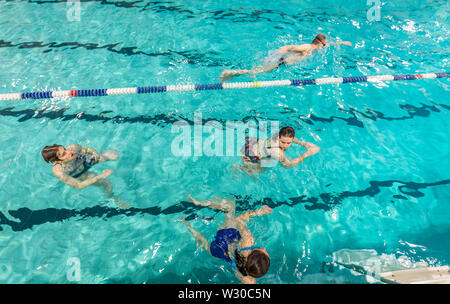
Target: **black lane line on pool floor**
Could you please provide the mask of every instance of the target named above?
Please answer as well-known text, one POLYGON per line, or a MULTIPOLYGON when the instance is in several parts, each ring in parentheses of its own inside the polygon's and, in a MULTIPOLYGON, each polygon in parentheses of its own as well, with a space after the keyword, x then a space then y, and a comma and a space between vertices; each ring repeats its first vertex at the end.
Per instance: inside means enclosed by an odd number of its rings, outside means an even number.
MULTIPOLYGON (((16 232, 31 229, 35 226, 47 223, 61 222, 76 217, 80 220, 88 218, 101 218, 104 220, 108 218, 121 215, 130 216, 149 214, 153 216, 175 214, 184 215, 186 220, 192 220, 197 218, 201 218, 212 221, 213 217, 205 216, 199 216, 195 212, 203 208, 186 201, 182 201, 165 209, 156 206, 145 208, 131 208, 124 210, 116 208, 101 206, 88 207, 80 210, 72 209, 65 209, 49 208, 38 210, 32 210, 25 207, 14 210, 7 211, 7 213, 18 221, 11 220, 6 217, 4 213, 0 212, 0 231, 4 230, 3 225, 10 226, 12 230, 16 232)), ((310 210, 320 210, 329 211, 336 205, 340 204, 344 199, 354 197, 373 197, 381 192, 381 188, 386 188, 391 187, 395 184, 400 184, 397 189, 406 196, 397 194, 392 197, 396 199, 408 200, 407 196, 418 198, 425 196, 425 194, 419 190, 434 186, 446 185, 450 184, 450 178, 442 181, 427 183, 405 182, 398 180, 376 181, 369 181, 370 186, 366 189, 355 191, 345 191, 336 195, 331 193, 323 193, 316 197, 311 197, 303 196, 291 198, 287 201, 276 202, 270 198, 266 198, 252 202, 251 196, 232 195, 236 198, 236 211, 242 212, 254 209, 259 206, 265 204, 272 208, 279 207, 285 205, 292 207, 298 204, 304 204, 305 209, 310 210)), ((392 199, 390 203, 396 203, 392 199)))
MULTIPOLYGON (((0 116, 9 117, 17 117, 19 122, 23 122, 34 119, 41 119, 45 118, 52 120, 70 121, 75 120, 91 122, 100 122, 104 123, 111 122, 117 124, 121 124, 126 123, 131 124, 136 123, 151 124, 163 127, 169 126, 176 122, 184 121, 194 126, 194 121, 178 115, 156 114, 156 115, 128 117, 119 115, 109 117, 105 116, 114 112, 110 111, 103 111, 98 114, 91 114, 84 112, 69 114, 64 113, 70 109, 68 108, 46 111, 50 108, 14 110, 14 106, 0 109, 0 116)), ((421 103, 420 107, 409 104, 399 105, 400 109, 406 111, 408 115, 397 117, 390 117, 381 112, 374 110, 368 108, 363 112, 353 108, 338 110, 352 117, 341 117, 337 116, 321 117, 314 114, 303 115, 299 115, 291 110, 285 108, 280 114, 288 114, 287 120, 297 119, 310 125, 315 125, 315 123, 332 123, 336 120, 341 120, 354 127, 364 128, 364 123, 358 117, 358 115, 362 116, 373 121, 381 120, 390 121, 399 121, 413 119, 417 117, 429 118, 432 112, 437 113, 442 111, 439 108, 450 110, 450 106, 443 104, 428 105, 421 103)), ((245 123, 253 119, 256 120, 278 121, 280 120, 259 116, 247 116, 239 120, 245 123)), ((222 119, 208 118, 202 118, 202 123, 205 124, 212 121, 216 121, 225 126, 227 121, 222 119)))
POLYGON ((194 50, 180 51, 168 50, 161 52, 146 52, 142 51, 136 46, 120 46, 122 42, 100 45, 97 43, 83 43, 75 41, 57 42, 29 41, 15 43, 11 41, 0 40, 0 48, 34 49, 43 49, 42 53, 48 53, 54 51, 59 51, 74 50, 80 48, 90 51, 99 50, 104 50, 126 56, 132 56, 141 55, 151 57, 165 57, 169 60, 180 60, 188 64, 212 67, 233 66, 233 62, 226 60, 221 60, 216 57, 220 54, 214 51, 200 52, 194 50))
MULTIPOLYGON (((104 6, 111 5, 117 8, 134 9, 140 9, 136 11, 145 13, 148 11, 157 14, 161 13, 165 15, 168 13, 175 14, 179 20, 189 20, 193 18, 201 19, 203 22, 210 21, 226 20, 235 23, 272 22, 275 29, 284 29, 283 25, 295 25, 297 21, 302 22, 306 20, 310 21, 316 18, 327 18, 331 17, 329 13, 321 11, 305 10, 295 14, 289 14, 280 10, 243 8, 226 8, 215 10, 198 9, 194 11, 188 6, 170 1, 143 1, 139 0, 130 2, 126 1, 90 0, 80 0, 81 3, 97 2, 100 5, 104 6)), ((67 0, 27 0, 28 3, 41 5, 52 4, 66 4, 67 0)), ((340 13, 334 13, 333 17, 338 17, 343 19, 348 18, 348 14, 340 13)), ((17 0, 6 0, 9 2, 17 2, 17 0)))

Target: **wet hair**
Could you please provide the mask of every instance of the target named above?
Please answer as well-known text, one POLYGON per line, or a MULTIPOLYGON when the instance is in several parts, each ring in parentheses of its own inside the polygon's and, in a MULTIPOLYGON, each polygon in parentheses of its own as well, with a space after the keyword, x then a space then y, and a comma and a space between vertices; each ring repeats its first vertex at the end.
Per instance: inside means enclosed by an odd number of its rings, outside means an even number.
POLYGON ((60 145, 55 144, 51 146, 47 146, 42 149, 41 153, 44 159, 47 163, 50 162, 54 163, 52 162, 58 161, 60 160, 57 155, 57 153, 60 147, 63 147, 60 145))
POLYGON ((312 42, 312 44, 320 44, 318 43, 327 44, 325 43, 326 39, 326 36, 323 34, 318 34, 314 39, 312 42))
POLYGON ((279 132, 279 137, 285 136, 284 137, 294 138, 295 136, 295 132, 293 128, 291 127, 283 127, 279 132))
POLYGON ((238 252, 237 249, 234 252, 236 265, 239 271, 242 275, 247 276, 248 274, 245 267, 246 261, 245 257, 238 252))
POLYGON ((243 257, 236 249, 235 251, 236 265, 239 271, 245 276, 251 276, 255 278, 262 277, 268 271, 270 264, 270 258, 264 253, 259 250, 254 250, 249 254, 247 258, 243 257))

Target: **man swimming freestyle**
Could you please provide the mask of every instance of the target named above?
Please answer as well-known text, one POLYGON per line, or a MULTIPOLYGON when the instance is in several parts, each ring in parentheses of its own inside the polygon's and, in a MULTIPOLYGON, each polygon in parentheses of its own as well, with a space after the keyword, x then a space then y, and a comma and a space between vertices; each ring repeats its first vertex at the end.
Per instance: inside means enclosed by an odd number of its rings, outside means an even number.
POLYGON ((297 63, 301 60, 306 58, 314 54, 318 50, 332 44, 338 45, 342 45, 353 46, 350 42, 346 41, 342 41, 327 43, 327 37, 323 34, 318 34, 314 39, 311 44, 291 45, 287 45, 282 47, 278 49, 278 53, 282 55, 275 64, 272 64, 261 67, 257 67, 252 69, 236 70, 230 70, 224 69, 219 79, 220 82, 224 82, 236 76, 247 74, 255 74, 267 72, 271 71, 280 66, 284 64, 289 65, 297 63))

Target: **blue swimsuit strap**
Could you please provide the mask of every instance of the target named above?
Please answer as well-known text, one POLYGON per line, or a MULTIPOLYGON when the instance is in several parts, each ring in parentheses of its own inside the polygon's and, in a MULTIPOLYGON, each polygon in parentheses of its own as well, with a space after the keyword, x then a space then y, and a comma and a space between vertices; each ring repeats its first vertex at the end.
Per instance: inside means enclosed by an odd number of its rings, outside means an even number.
MULTIPOLYGON (((257 249, 261 249, 261 247, 251 246, 250 247, 246 247, 236 250, 239 252, 249 250, 257 249)), ((235 262, 235 260, 233 257, 232 262, 232 268, 237 269, 237 266, 235 262)))
POLYGON ((73 178, 77 178, 79 177, 90 169, 90 167, 91 167, 98 163, 98 161, 96 161, 95 157, 86 155, 87 154, 76 153, 77 162, 78 161, 80 162, 76 168, 71 172, 68 175, 72 176, 73 178), (83 170, 80 172, 74 175, 72 175, 82 164, 83 166, 83 170))
POLYGON ((259 247, 253 246, 249 246, 251 247, 247 247, 236 250, 239 252, 249 250, 258 249, 262 249, 259 247))

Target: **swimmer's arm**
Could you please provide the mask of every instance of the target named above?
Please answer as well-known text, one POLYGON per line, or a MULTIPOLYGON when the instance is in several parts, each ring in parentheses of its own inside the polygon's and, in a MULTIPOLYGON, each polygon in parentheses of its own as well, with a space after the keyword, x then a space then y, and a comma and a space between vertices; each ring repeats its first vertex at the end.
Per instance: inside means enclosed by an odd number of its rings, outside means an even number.
POLYGON ((104 170, 101 174, 96 176, 92 178, 87 179, 83 181, 82 182, 66 174, 61 170, 60 166, 54 166, 52 169, 54 175, 61 181, 67 185, 68 185, 77 189, 82 189, 90 185, 95 183, 100 180, 108 177, 112 172, 112 170, 104 170))
POLYGON ((303 52, 307 51, 311 49, 311 45, 309 44, 303 44, 301 45, 287 45, 280 48, 279 48, 278 52, 281 54, 284 54, 288 52, 303 52))
POLYGON ((298 140, 299 139, 294 138, 293 142, 294 142, 306 148, 307 148, 307 150, 304 154, 299 157, 303 158, 300 160, 303 161, 304 159, 317 153, 320 151, 320 148, 316 145, 312 143, 307 142, 298 140))
POLYGON ((256 279, 250 276, 243 276, 239 271, 235 271, 235 274, 238 279, 244 284, 256 284, 256 279))
POLYGON ((303 154, 292 160, 288 159, 283 151, 280 151, 278 159, 282 166, 286 168, 291 168, 298 165, 301 161, 302 163, 304 159, 317 153, 320 149, 319 147, 311 143, 301 142, 305 144, 300 144, 303 146, 308 148, 308 150, 303 154))
POLYGON ((276 152, 271 154, 272 158, 278 159, 278 160, 283 167, 286 168, 291 168, 297 165, 303 160, 300 156, 293 160, 289 160, 286 156, 284 152, 280 149, 274 150, 276 149, 272 149, 272 151, 276 151, 276 152))
POLYGON ((302 146, 308 149, 315 151, 315 153, 314 154, 318 152, 320 149, 319 147, 312 143, 310 143, 305 141, 301 141, 294 137, 293 142, 302 146))
POLYGON ((337 41, 335 42, 329 42, 328 41, 327 46, 332 45, 343 45, 352 46, 352 43, 348 41, 337 41))

